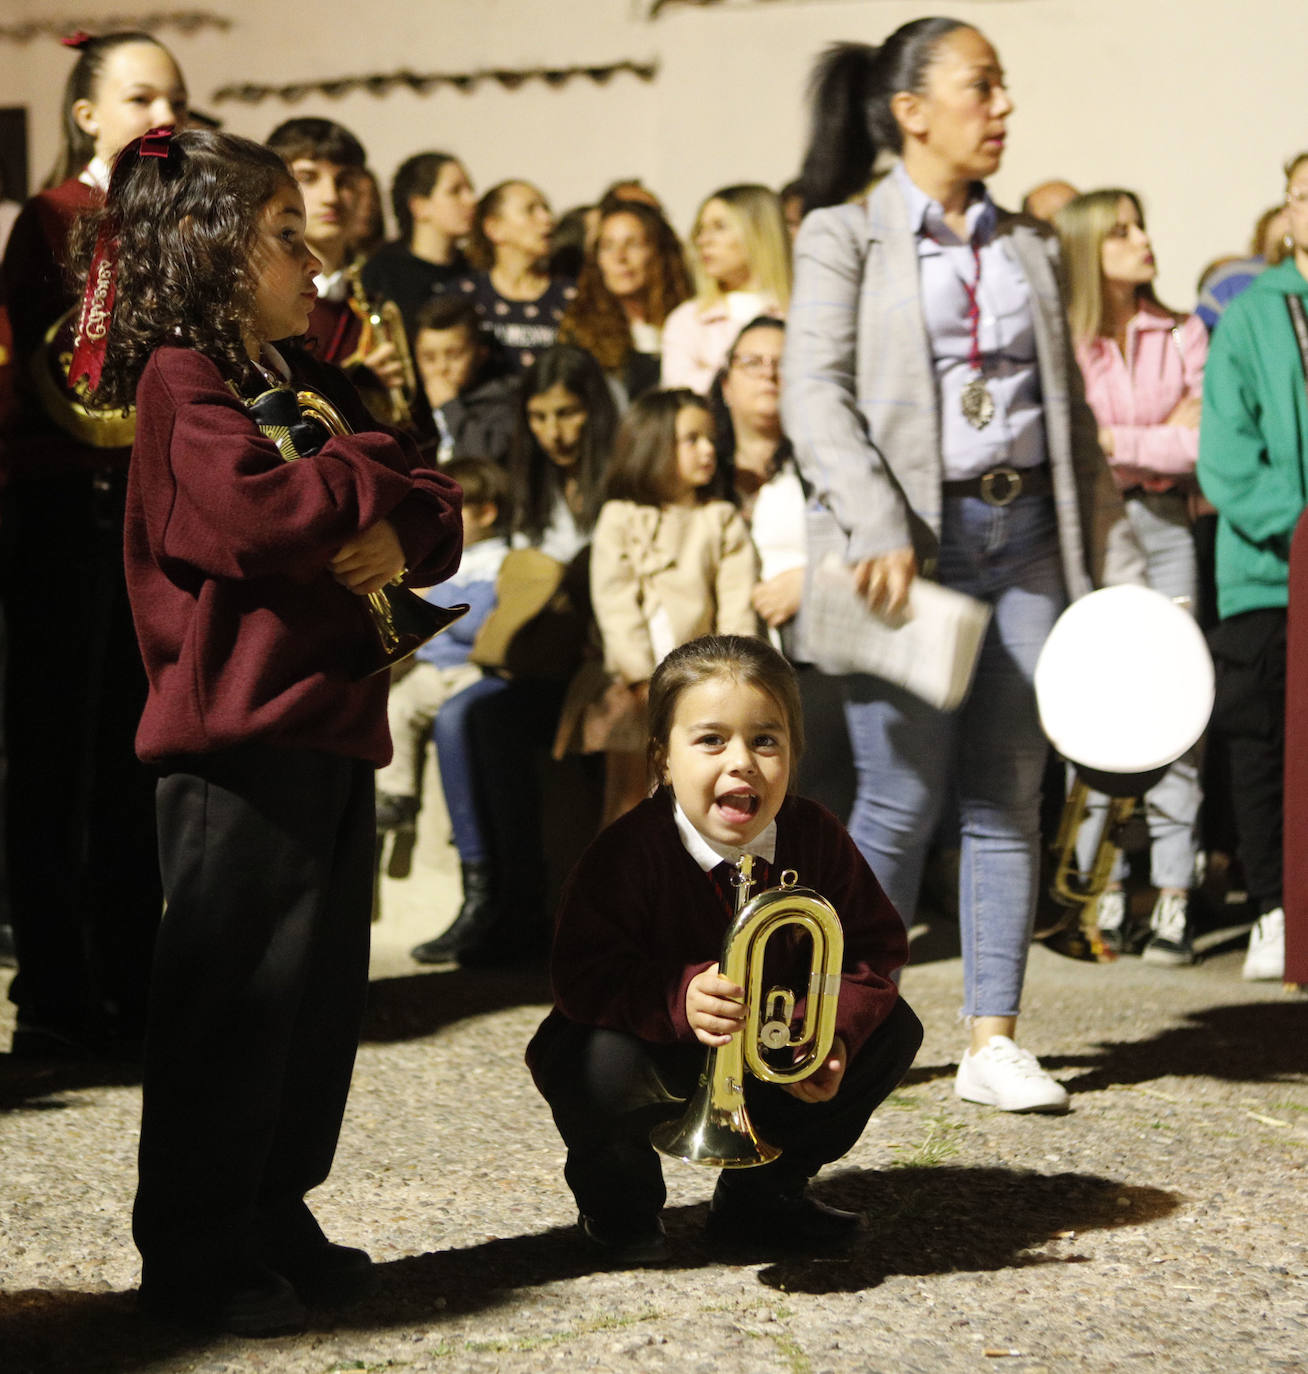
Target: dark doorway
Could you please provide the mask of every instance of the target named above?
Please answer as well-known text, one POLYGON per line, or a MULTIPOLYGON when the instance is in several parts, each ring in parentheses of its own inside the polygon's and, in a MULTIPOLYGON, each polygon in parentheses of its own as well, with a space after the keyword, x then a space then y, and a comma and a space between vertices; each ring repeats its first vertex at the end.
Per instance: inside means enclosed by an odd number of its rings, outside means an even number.
POLYGON ((29 177, 27 147, 27 111, 25 107, 0 107, 0 174, 3 180, 3 198, 19 201, 25 200, 29 193, 29 177))

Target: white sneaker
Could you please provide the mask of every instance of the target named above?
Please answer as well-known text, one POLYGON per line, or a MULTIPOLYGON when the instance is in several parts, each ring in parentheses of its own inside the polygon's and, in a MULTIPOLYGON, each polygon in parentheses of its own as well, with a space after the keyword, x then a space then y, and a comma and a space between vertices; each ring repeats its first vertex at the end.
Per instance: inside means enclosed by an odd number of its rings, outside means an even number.
POLYGON ((1285 919, 1283 907, 1278 907, 1260 917, 1251 930, 1248 949, 1242 972, 1242 978, 1247 981, 1282 981, 1284 976, 1284 947, 1285 919))
POLYGON ((1065 1088, 1043 1070, 1034 1054, 1017 1046, 1009 1036, 993 1035, 981 1051, 965 1051, 956 1076, 955 1093, 964 1099, 1014 1112, 1062 1112, 1068 1108, 1069 1096, 1065 1088))
POLYGON ((1095 923, 1105 947, 1118 954, 1127 950, 1127 935, 1126 924, 1127 910, 1126 893, 1120 888, 1108 888, 1103 891, 1095 901, 1095 923))

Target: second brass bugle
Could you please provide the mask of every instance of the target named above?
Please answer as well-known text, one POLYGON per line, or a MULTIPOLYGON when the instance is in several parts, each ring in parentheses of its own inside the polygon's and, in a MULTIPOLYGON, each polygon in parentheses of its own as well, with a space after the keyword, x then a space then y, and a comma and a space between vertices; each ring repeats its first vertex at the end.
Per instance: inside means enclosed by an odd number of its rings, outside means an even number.
POLYGON ((389 343, 394 347, 402 372, 402 384, 387 386, 385 412, 377 417, 397 428, 410 428, 413 416, 413 406, 418 395, 417 375, 402 314, 395 302, 387 299, 372 300, 364 289, 357 262, 346 271, 350 287, 349 306, 361 321, 362 327, 353 361, 358 361, 382 344, 389 343))

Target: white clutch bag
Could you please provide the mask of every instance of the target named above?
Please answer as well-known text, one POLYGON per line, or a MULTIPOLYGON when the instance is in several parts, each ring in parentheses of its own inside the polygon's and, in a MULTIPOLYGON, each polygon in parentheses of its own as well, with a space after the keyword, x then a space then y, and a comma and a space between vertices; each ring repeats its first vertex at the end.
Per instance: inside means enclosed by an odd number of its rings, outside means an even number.
POLYGON ((992 609, 985 603, 917 576, 912 582, 905 608, 893 618, 872 612, 854 589, 852 570, 833 552, 816 567, 805 593, 804 613, 818 643, 841 647, 824 652, 819 667, 831 673, 865 672, 897 685, 940 710, 951 711, 960 705, 969 690, 992 609))

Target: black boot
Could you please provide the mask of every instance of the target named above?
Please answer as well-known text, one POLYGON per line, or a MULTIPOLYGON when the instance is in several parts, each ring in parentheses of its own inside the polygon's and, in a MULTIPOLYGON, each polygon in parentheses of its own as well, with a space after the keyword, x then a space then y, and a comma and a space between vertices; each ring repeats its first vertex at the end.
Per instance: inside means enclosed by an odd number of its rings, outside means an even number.
POLYGON ((415 947, 410 953, 417 962, 429 964, 454 962, 463 949, 484 942, 488 931, 497 923, 498 911, 493 892, 493 867, 486 863, 462 863, 461 870, 464 897, 460 910, 447 930, 438 936, 415 947))

